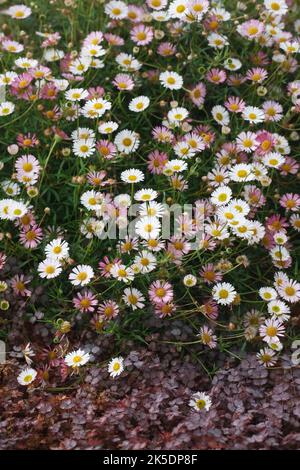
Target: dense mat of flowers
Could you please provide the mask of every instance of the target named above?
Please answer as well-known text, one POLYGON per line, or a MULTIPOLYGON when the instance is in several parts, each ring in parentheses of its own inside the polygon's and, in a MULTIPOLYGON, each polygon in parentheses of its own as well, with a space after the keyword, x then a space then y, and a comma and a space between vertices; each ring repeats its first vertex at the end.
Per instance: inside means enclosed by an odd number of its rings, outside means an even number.
MULTIPOLYGON (((162 330, 170 331, 180 319, 179 332, 167 340, 178 348, 190 349, 201 370, 213 375, 218 366, 218 355, 240 358, 246 350, 253 351, 259 375, 267 367, 281 367, 282 356, 299 334, 297 303, 300 298, 298 265, 300 218, 300 196, 298 192, 300 83, 297 79, 300 23, 296 2, 288 0, 247 1, 163 0, 132 1, 40 0, 17 5, 2 1, 1 63, 0 84, 1 175, 0 332, 21 368, 14 372, 14 382, 31 389, 81 381, 102 368, 98 355, 111 340, 115 347, 107 350, 104 361, 111 378, 120 381, 131 352, 123 343, 147 342, 145 338, 162 330), (189 334, 181 334, 181 325, 187 325, 189 334), (163 228, 172 226, 167 236, 163 228), (171 215, 174 207, 182 212, 171 215)), ((217 397, 206 395, 195 385, 186 402, 199 411, 209 411, 217 397)))

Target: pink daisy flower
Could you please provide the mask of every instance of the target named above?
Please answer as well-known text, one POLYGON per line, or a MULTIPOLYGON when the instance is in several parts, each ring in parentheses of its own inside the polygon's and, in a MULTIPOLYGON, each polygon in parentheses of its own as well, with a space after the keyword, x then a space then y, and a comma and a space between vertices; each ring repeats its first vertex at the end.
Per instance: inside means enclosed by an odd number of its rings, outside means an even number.
POLYGON ((76 296, 76 297, 73 298, 73 304, 75 308, 81 312, 93 312, 98 304, 98 302, 95 295, 89 290, 84 290, 82 293, 78 292, 76 296))
POLYGON ((31 291, 25 286, 30 283, 31 279, 32 278, 26 277, 22 274, 20 275, 16 275, 12 278, 10 282, 13 290, 16 295, 27 296, 27 297, 31 296, 31 291))
POLYGON ((148 168, 151 173, 156 174, 160 174, 162 173, 165 166, 168 161, 168 157, 166 153, 155 150, 148 155, 148 168))
POLYGON ((285 158, 285 162, 279 167, 280 173, 280 174, 285 176, 289 174, 297 174, 297 173, 299 170, 300 165, 299 164, 294 158, 287 156, 285 158))
POLYGON ((101 157, 103 157, 105 159, 109 160, 114 158, 117 152, 117 148, 116 148, 115 144, 114 144, 108 140, 101 140, 97 142, 96 147, 101 157))
POLYGON ((197 84, 190 90, 189 97, 193 103, 197 106, 202 106, 205 100, 206 92, 206 87, 204 83, 200 82, 197 84))
POLYGON ((149 297, 151 302, 155 304, 168 303, 173 300, 173 289, 171 285, 171 284, 166 281, 162 280, 156 280, 150 285, 149 292, 149 297))
POLYGON ((222 280, 223 276, 221 272, 216 271, 214 266, 213 263, 208 263, 207 265, 203 266, 199 273, 199 274, 203 279, 205 283, 209 285, 222 280))
POLYGON ((218 85, 222 83, 226 80, 226 72, 223 70, 216 68, 212 68, 206 75, 206 79, 211 83, 218 85))
POLYGON ((218 318, 218 305, 213 299, 207 301, 201 306, 201 310, 204 314, 204 315, 210 319, 215 320, 218 318))
POLYGON ((201 330, 197 336, 199 337, 200 341, 202 344, 207 346, 211 349, 213 349, 216 347, 217 343, 217 336, 213 334, 213 331, 207 326, 205 325, 199 329, 201 330))
POLYGON ((119 307, 117 303, 111 300, 109 300, 100 304, 98 309, 98 313, 103 316, 107 319, 109 319, 117 317, 119 313, 119 307))
POLYGON ((39 141, 35 134, 27 133, 26 135, 22 134, 18 134, 17 137, 17 142, 20 147, 24 148, 28 148, 38 146, 40 142, 39 141))
POLYGON ((164 302, 155 305, 155 314, 161 318, 164 318, 168 316, 171 316, 174 311, 176 310, 176 306, 171 302, 164 302))
POLYGON ((33 226, 27 230, 23 229, 20 233, 20 241, 25 247, 26 248, 33 249, 37 247, 40 243, 43 237, 43 233, 41 228, 39 226, 35 225, 33 226))
POLYGON ((229 112, 238 113, 243 111, 245 107, 246 104, 245 104, 244 100, 238 97, 231 96, 225 101, 224 105, 228 110, 229 112))
POLYGON ((132 90, 134 88, 135 84, 133 80, 130 75, 120 73, 122 74, 117 74, 112 82, 115 87, 121 91, 127 90, 128 91, 132 90))
POLYGON ((258 37, 263 33, 264 29, 264 23, 261 22, 255 19, 251 19, 238 25, 237 30, 242 36, 247 38, 248 39, 253 39, 258 37))
POLYGON ((286 209, 291 211, 296 212, 299 210, 300 206, 300 196, 297 194, 290 193, 286 193, 281 197, 279 201, 280 205, 286 209))
POLYGON ((135 42, 138 46, 142 46, 147 45, 151 42, 154 36, 153 28, 142 24, 139 25, 134 27, 131 31, 130 36, 133 42, 135 42))
POLYGON ((268 74, 266 70, 262 68, 254 68, 249 70, 248 70, 246 74, 246 79, 253 82, 254 83, 261 83, 267 78, 268 74))
POLYGON ((173 56, 177 51, 176 46, 172 44, 169 42, 163 42, 158 46, 157 51, 160 56, 165 57, 173 56))
POLYGON ((104 36, 106 40, 110 46, 120 46, 124 45, 125 42, 123 38, 118 35, 110 33, 106 33, 104 36))

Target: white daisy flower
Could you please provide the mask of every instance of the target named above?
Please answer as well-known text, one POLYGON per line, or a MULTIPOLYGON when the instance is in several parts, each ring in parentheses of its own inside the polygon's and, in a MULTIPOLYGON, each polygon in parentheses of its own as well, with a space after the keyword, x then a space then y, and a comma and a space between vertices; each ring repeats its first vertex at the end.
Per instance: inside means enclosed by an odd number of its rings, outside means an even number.
POLYGON ((173 108, 169 111, 167 116, 170 123, 177 124, 181 122, 188 117, 188 113, 189 114, 187 109, 183 107, 177 107, 173 108))
POLYGON ((72 271, 69 276, 69 279, 74 286, 84 286, 88 284, 94 276, 94 272, 91 266, 87 265, 79 265, 75 267, 74 267, 72 271))
POLYGON ((137 169, 130 169, 126 170, 121 173, 121 180, 127 183, 131 183, 131 184, 140 182, 144 180, 144 176, 143 172, 137 169))
POLYGON ((129 110, 133 111, 134 112, 141 112, 145 110, 149 105, 150 104, 150 100, 147 96, 143 96, 143 95, 132 99, 129 104, 129 110))
POLYGON ((90 355, 83 350, 79 349, 74 351, 67 354, 64 359, 65 363, 70 367, 74 368, 79 367, 86 364, 90 359, 90 355))
POLYGON ((245 120, 250 122, 251 123, 259 123, 264 121, 265 117, 263 110, 260 109, 256 107, 250 106, 246 106, 242 113, 242 116, 245 120))
POLYGON ((148 273, 152 271, 156 268, 157 262, 156 257, 151 253, 145 250, 142 250, 140 254, 139 254, 134 258, 134 262, 139 268, 139 272, 144 273, 148 273))
POLYGON ((193 394, 189 403, 189 405, 197 411, 200 412, 206 410, 204 411, 209 411, 210 408, 212 404, 212 402, 210 398, 206 393, 202 392, 197 392, 193 394))
POLYGON ((33 382, 35 379, 37 375, 37 371, 32 368, 28 367, 27 367, 18 375, 17 380, 20 385, 22 385, 26 386, 33 382))
POLYGON ((98 128, 99 133, 104 134, 110 134, 114 132, 119 126, 116 122, 112 121, 106 121, 108 122, 104 122, 99 125, 98 128))
POLYGON ((95 143, 94 139, 80 139, 73 142, 73 153, 77 156, 81 158, 87 158, 93 155, 95 151, 95 143))
POLYGON ((223 305, 227 305, 231 304, 234 300, 237 294, 237 293, 233 286, 229 283, 224 282, 222 283, 218 283, 213 287, 212 294, 214 300, 219 304, 223 305))
POLYGON ((120 281, 122 281, 126 283, 132 281, 134 278, 134 274, 131 268, 129 267, 124 266, 126 265, 116 263, 111 267, 110 274, 115 278, 120 281))
POLYGON ((128 13, 128 7, 125 2, 116 0, 108 1, 105 5, 105 13, 111 18, 115 20, 120 20, 126 18, 128 13))
POLYGON ((158 194, 157 191, 156 191, 152 189, 147 189, 143 188, 135 193, 134 198, 134 199, 138 201, 145 202, 151 201, 157 198, 158 194))
POLYGON ((166 88, 173 90, 178 90, 182 88, 183 84, 183 80, 182 76, 175 72, 169 71, 165 71, 167 72, 162 72, 159 77, 159 79, 162 85, 166 88))
POLYGON ((45 252, 48 259, 49 258, 60 260, 67 258, 69 255, 69 246, 67 242, 62 239, 58 238, 57 238, 48 243, 45 248, 45 252))
POLYGON ((228 186, 222 185, 215 189, 212 193, 210 198, 212 203, 217 206, 224 205, 228 204, 232 196, 232 191, 230 187, 228 186))
POLYGON ((0 117, 2 116, 6 116, 12 114, 15 108, 15 105, 11 102, 7 101, 3 101, 5 102, 0 103, 0 117))
POLYGON ((246 182, 251 181, 255 179, 255 175, 253 173, 252 164, 240 163, 235 165, 231 168, 229 175, 231 180, 237 182, 246 182))
POLYGON ((262 160, 264 165, 271 168, 279 168, 285 161, 285 157, 284 157, 278 152, 271 152, 265 155, 264 155, 262 160))
POLYGON ((268 302, 273 300, 277 299, 278 295, 275 289, 274 289, 270 287, 263 287, 259 289, 259 296, 264 300, 268 302))
POLYGON ((115 378, 115 377, 120 375, 123 372, 124 368, 124 359, 120 356, 115 358, 114 358, 109 362, 108 367, 108 371, 111 377, 115 378))
POLYGON ((213 117, 217 123, 223 126, 227 126, 229 124, 230 120, 229 113, 226 109, 226 108, 220 105, 217 105, 212 108, 212 113, 213 117))
POLYGON ((137 235, 144 239, 154 238, 154 239, 159 237, 161 226, 161 224, 158 218, 146 216, 137 221, 135 225, 135 230, 137 235))
POLYGON ((195 286, 197 282, 197 278, 193 275, 191 274, 187 274, 189 275, 184 276, 183 280, 183 284, 187 287, 191 287, 195 286))
POLYGON ((127 129, 125 129, 117 134, 115 138, 114 142, 120 152, 122 152, 126 154, 129 154, 137 150, 140 141, 138 135, 134 132, 127 129))
POLYGON ((88 92, 82 88, 73 88, 75 89, 70 89, 65 92, 65 98, 69 101, 76 102, 84 99, 88 96, 88 92))
POLYGON ((8 8, 5 12, 7 14, 11 17, 19 20, 24 19, 30 16, 32 12, 31 8, 30 8, 25 5, 21 4, 16 4, 18 5, 13 5, 8 8))
POLYGON ((62 269, 60 262, 56 259, 50 258, 46 258, 45 260, 38 264, 38 272, 40 277, 42 278, 51 279, 56 277, 61 273, 62 269))
POLYGON ((132 310, 140 309, 144 308, 145 304, 145 298, 139 290, 135 288, 126 288, 124 291, 122 298, 126 304, 132 308, 132 310))

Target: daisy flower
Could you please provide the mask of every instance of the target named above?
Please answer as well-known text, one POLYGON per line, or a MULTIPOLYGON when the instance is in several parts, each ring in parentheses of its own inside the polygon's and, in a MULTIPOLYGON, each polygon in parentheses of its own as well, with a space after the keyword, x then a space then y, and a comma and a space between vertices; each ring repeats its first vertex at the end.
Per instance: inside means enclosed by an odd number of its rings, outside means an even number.
POLYGON ((276 354, 274 350, 273 350, 269 347, 261 349, 257 355, 258 360, 260 364, 264 365, 266 367, 271 367, 275 365, 277 361, 276 354))
POLYGON ((191 287, 195 286, 197 282, 197 278, 193 275, 191 274, 187 274, 189 275, 184 276, 183 280, 183 284, 187 287, 191 287))
POLYGON ((75 155, 81 158, 87 158, 93 155, 95 151, 95 143, 94 139, 80 139, 73 142, 73 151, 75 155))
POLYGON ((180 107, 175 107, 169 111, 167 116, 170 123, 177 124, 187 118, 189 113, 188 112, 186 108, 180 107))
POLYGON ((10 6, 5 12, 7 14, 11 17, 18 20, 24 19, 30 16, 32 12, 31 8, 30 8, 25 5, 21 4, 17 4, 17 5, 10 6))
POLYGON ((214 205, 218 206, 228 204, 232 196, 232 191, 229 186, 222 185, 214 190, 211 195, 211 201, 214 205))
POLYGON ((140 182, 144 180, 144 175, 142 171, 135 169, 128 169, 130 170, 126 170, 121 173, 121 180, 127 183, 136 183, 140 182))
POLYGON ((134 98, 130 101, 129 106, 129 110, 133 111, 134 112, 141 112, 143 111, 149 106, 150 102, 149 98, 146 96, 140 96, 135 98, 134 98))
POLYGON ((259 331, 260 335, 264 341, 268 343, 275 340, 279 340, 279 336, 284 336, 284 332, 285 328, 282 322, 278 319, 274 317, 270 318, 272 319, 267 319, 264 323, 264 324, 260 326, 259 331))
POLYGON ((289 319, 290 315, 290 309, 288 305, 284 302, 280 300, 276 299, 269 302, 267 306, 268 310, 269 313, 273 316, 278 318, 282 321, 286 321, 289 319))
POLYGON ((98 128, 99 133, 104 134, 110 134, 117 130, 119 126, 116 122, 112 121, 106 121, 108 122, 104 122, 99 125, 98 128))
POLYGON ((6 116, 11 114, 14 112, 15 106, 12 102, 7 101, 3 101, 5 102, 0 103, 0 117, 2 116, 6 116))
POLYGON ((67 365, 68 366, 74 368, 79 367, 86 364, 90 359, 90 354, 81 349, 77 349, 79 350, 73 350, 75 351, 69 353, 65 356, 64 360, 67 365))
POLYGON ((254 124, 263 122, 265 118, 264 111, 256 107, 250 106, 246 106, 244 110, 243 109, 242 117, 247 121, 254 124))
POLYGON ((118 376, 123 372, 124 368, 124 359, 120 356, 115 358, 114 358, 109 362, 108 367, 108 371, 110 375, 110 376, 114 378, 118 376))
POLYGON ((49 258, 60 260, 67 258, 69 255, 69 246, 67 242, 59 238, 57 238, 48 243, 45 248, 45 252, 48 259, 49 258))
POLYGON ((111 276, 115 278, 120 281, 122 281, 126 283, 132 281, 134 278, 134 274, 131 268, 125 266, 125 265, 118 263, 116 263, 111 267, 110 272, 111 276))
POLYGON ((145 189, 145 188, 136 192, 134 196, 134 199, 138 201, 145 202, 151 201, 157 198, 158 194, 157 191, 156 191, 152 189, 145 189))
POLYGON ((219 304, 223 305, 227 305, 231 304, 234 300, 237 294, 237 293, 233 286, 229 283, 223 282, 225 283, 218 283, 213 287, 212 294, 213 299, 219 304))
POLYGON ((168 11, 171 18, 183 19, 185 18, 188 11, 188 0, 174 0, 170 3, 168 11))
POLYGON ((94 276, 94 272, 90 265, 79 265, 75 267, 74 267, 72 271, 69 276, 69 279, 74 286, 84 286, 88 284, 94 276))
POLYGON ((26 386, 33 382, 35 379, 37 375, 37 371, 29 367, 27 367, 18 375, 17 380, 20 385, 22 385, 26 386))
POLYGON ((153 282, 150 286, 149 291, 149 297, 151 302, 155 304, 166 303, 167 303, 173 300, 173 290, 171 284, 166 281, 162 280, 158 280, 153 282))
POLYGON ((121 91, 125 90, 129 91, 133 89, 135 84, 131 76, 127 74, 117 74, 114 79, 112 83, 113 83, 113 85, 121 91))
POLYGON ((144 239, 154 238, 158 238, 159 234, 160 234, 161 224, 158 218, 157 217, 145 216, 138 220, 135 225, 135 231, 137 235, 144 239))
POLYGON ((129 154, 135 151, 136 151, 139 146, 139 142, 140 142, 137 134, 136 133, 126 129, 117 134, 115 138, 114 142, 118 150, 126 154, 129 154))
POLYGON ((98 303, 98 302, 95 296, 91 291, 86 290, 81 293, 77 293, 76 297, 73 298, 73 304, 76 309, 82 312, 93 312, 98 303))
POLYGON ((276 15, 282 16, 286 14, 288 10, 288 7, 285 1, 286 0, 264 0, 264 5, 266 9, 276 15))
POLYGON ((128 14, 128 8, 126 4, 122 1, 117 0, 113 0, 108 2, 107 2, 104 9, 106 14, 111 18, 115 20, 120 20, 126 18, 128 14))
POLYGON ((156 257, 151 253, 145 250, 142 250, 140 254, 137 255, 134 259, 134 263, 139 267, 139 271, 142 273, 148 273, 154 270, 156 266, 157 262, 156 257))
POLYGON ((264 155, 262 160, 263 164, 270 168, 279 168, 285 161, 285 157, 284 157, 278 152, 271 152, 265 155, 264 155))
POLYGON ((40 277, 42 278, 51 279, 56 277, 61 273, 62 269, 60 264, 58 260, 56 259, 46 258, 43 262, 39 263, 38 268, 38 272, 40 277))
POLYGON ((278 287, 278 292, 280 296, 281 297, 286 301, 291 303, 295 303, 299 301, 300 297, 300 285, 297 281, 288 279, 289 280, 284 280, 283 284, 278 287))
POLYGON ((126 305, 130 306, 133 310, 140 309, 144 308, 145 304, 145 299, 141 292, 138 289, 134 288, 125 288, 124 292, 122 297, 126 305))
POLYGON ((212 404, 212 402, 210 398, 206 393, 202 392, 197 392, 193 394, 189 403, 189 405, 197 411, 200 412, 206 410, 204 411, 209 411, 210 408, 212 404))
POLYGON ((150 44, 154 36, 153 28, 142 24, 139 24, 132 29, 130 33, 131 40, 139 46, 142 46, 150 44))
POLYGON ((78 101, 85 99, 88 95, 88 91, 87 91, 82 88, 77 88, 73 89, 70 89, 65 92, 65 97, 67 100, 75 102, 78 101))
POLYGON ((281 105, 278 102, 270 100, 263 103, 262 108, 264 112, 265 116, 265 120, 271 122, 277 122, 281 120, 283 116, 283 109, 281 105))
POLYGON ((231 180, 237 182, 247 182, 255 179, 255 175, 253 173, 252 164, 241 163, 233 166, 229 174, 231 180))
POLYGON ((203 326, 200 330, 199 334, 197 335, 199 338, 200 342, 204 345, 208 346, 210 349, 214 349, 216 347, 217 343, 217 336, 213 334, 213 332, 209 327, 205 326, 203 326))
POLYGON ((119 312, 119 308, 116 302, 115 302, 111 300, 107 300, 109 301, 105 301, 99 305, 98 312, 99 314, 103 316, 107 319, 115 318, 118 316, 119 312))
POLYGON ((169 71, 165 71, 167 72, 164 72, 159 75, 159 79, 162 85, 166 88, 173 90, 178 90, 182 88, 183 84, 183 80, 182 76, 175 72, 169 71))
POLYGON ((227 126, 229 124, 230 120, 229 113, 223 106, 217 105, 212 108, 212 115, 216 122, 221 125, 223 126, 227 126))

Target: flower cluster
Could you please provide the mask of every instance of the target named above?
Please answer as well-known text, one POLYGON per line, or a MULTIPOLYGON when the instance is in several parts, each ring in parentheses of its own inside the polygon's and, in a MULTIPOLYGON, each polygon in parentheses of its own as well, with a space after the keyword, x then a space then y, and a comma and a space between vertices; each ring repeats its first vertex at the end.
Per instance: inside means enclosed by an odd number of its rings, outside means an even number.
MULTIPOLYGON (((5 90, 5 99, 0 105, 0 123, 2 144, 0 218, 3 225, 1 267, 11 255, 19 258, 23 267, 15 276, 1 276, 1 307, 4 316, 10 313, 9 293, 26 298, 28 315, 35 315, 36 309, 32 288, 41 285, 47 290, 48 302, 46 321, 54 331, 55 341, 64 344, 81 327, 85 333, 73 348, 63 347, 52 365, 77 375, 79 367, 94 361, 91 344, 86 346, 84 336, 115 335, 119 341, 126 335, 139 340, 145 336, 145 320, 155 315, 166 329, 174 319, 181 318, 194 328, 188 345, 200 344, 203 352, 218 348, 224 352, 244 343, 257 352, 258 362, 269 367, 280 361, 281 351, 296 334, 297 312, 293 307, 300 299, 300 287, 297 261, 298 235, 300 228, 300 197, 298 193, 299 149, 300 80, 297 80, 300 24, 297 14, 297 3, 290 0, 268 0, 244 3, 201 0, 100 1, 86 12, 88 2, 69 0, 64 2, 62 27, 57 20, 63 13, 57 3, 42 2, 12 6, 0 12, 7 22, 0 37, 3 70, 0 75, 0 84, 5 90), (70 35, 64 26, 70 14, 73 26, 70 35), (30 28, 36 29, 36 37, 30 38, 30 28)), ((41 375, 27 362, 28 367, 18 375, 18 383, 25 385, 41 380, 41 375)), ((211 398, 198 391, 191 398, 190 405, 198 410, 211 408, 211 398)), ((118 356, 109 361, 108 369, 113 378, 124 371, 123 358, 118 356)))

